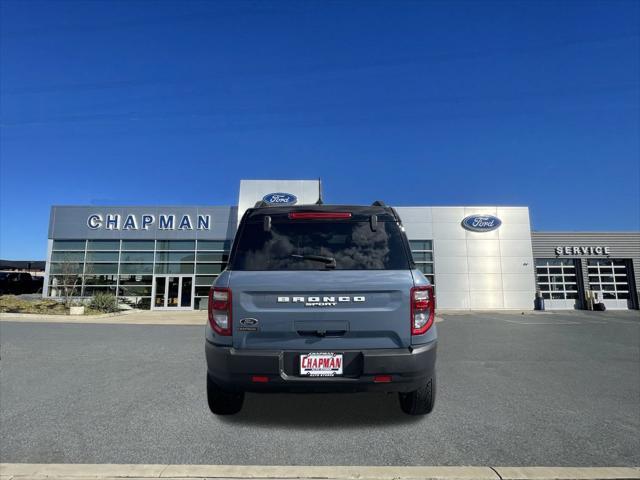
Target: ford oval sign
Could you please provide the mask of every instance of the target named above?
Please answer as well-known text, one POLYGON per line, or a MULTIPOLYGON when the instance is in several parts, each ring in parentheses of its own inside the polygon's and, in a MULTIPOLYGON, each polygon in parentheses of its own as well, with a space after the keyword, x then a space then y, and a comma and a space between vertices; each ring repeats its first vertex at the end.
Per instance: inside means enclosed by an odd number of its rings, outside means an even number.
POLYGON ((498 228, 502 223, 500 219, 494 216, 490 215, 472 215, 464 218, 461 223, 463 227, 468 230, 476 232, 487 232, 492 231, 498 228))
POLYGON ((293 205, 297 203, 297 198, 294 194, 286 193, 279 192, 277 193, 269 193, 263 197, 263 201, 270 204, 293 205))

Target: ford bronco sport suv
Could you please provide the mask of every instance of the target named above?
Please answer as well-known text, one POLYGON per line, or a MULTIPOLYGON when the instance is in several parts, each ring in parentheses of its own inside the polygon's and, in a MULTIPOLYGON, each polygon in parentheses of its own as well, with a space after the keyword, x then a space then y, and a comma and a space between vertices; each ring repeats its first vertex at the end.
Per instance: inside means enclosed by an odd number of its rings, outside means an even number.
POLYGON ((436 328, 434 324, 435 302, 432 286, 414 264, 401 221, 394 209, 376 201, 372 206, 328 206, 324 205, 262 206, 247 210, 240 223, 231 251, 227 269, 216 279, 209 296, 208 324, 206 328, 207 390, 209 407, 214 414, 224 415, 240 412, 246 392, 398 392, 401 409, 409 415, 427 414, 433 409, 435 397, 436 328))

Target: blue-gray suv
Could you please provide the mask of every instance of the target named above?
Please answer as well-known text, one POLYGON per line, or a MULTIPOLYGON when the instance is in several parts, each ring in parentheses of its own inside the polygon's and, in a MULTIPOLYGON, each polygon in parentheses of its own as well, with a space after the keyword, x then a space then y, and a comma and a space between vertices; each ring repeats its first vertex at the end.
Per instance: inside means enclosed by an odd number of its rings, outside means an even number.
POLYGON ((240 412, 246 392, 398 392, 401 409, 409 415, 424 415, 432 410, 435 398, 435 369, 436 353, 435 300, 432 286, 414 264, 406 235, 396 210, 376 201, 372 206, 301 205, 297 206, 257 206, 246 211, 240 223, 230 254, 228 266, 216 280, 210 292, 206 335, 207 393, 210 410, 218 416, 240 412))

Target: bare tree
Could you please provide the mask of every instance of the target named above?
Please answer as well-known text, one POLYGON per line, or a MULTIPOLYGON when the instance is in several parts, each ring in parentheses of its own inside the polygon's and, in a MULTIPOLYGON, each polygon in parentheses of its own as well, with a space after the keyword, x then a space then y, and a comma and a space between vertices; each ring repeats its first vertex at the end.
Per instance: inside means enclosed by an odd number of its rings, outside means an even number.
POLYGON ((78 291, 81 286, 82 280, 82 262, 73 259, 70 254, 65 254, 62 259, 54 264, 55 265, 54 282, 55 282, 57 278, 59 283, 51 286, 58 289, 62 294, 64 301, 64 305, 68 308, 70 307, 74 297, 79 293, 78 291))

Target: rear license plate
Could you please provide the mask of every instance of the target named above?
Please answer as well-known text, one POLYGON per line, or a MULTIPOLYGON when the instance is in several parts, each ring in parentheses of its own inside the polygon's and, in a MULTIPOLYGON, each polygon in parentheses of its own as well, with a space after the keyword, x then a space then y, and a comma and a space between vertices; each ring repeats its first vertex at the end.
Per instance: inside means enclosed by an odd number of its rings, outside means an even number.
POLYGON ((325 352, 319 353, 300 354, 300 376, 338 376, 343 374, 343 354, 325 352))

